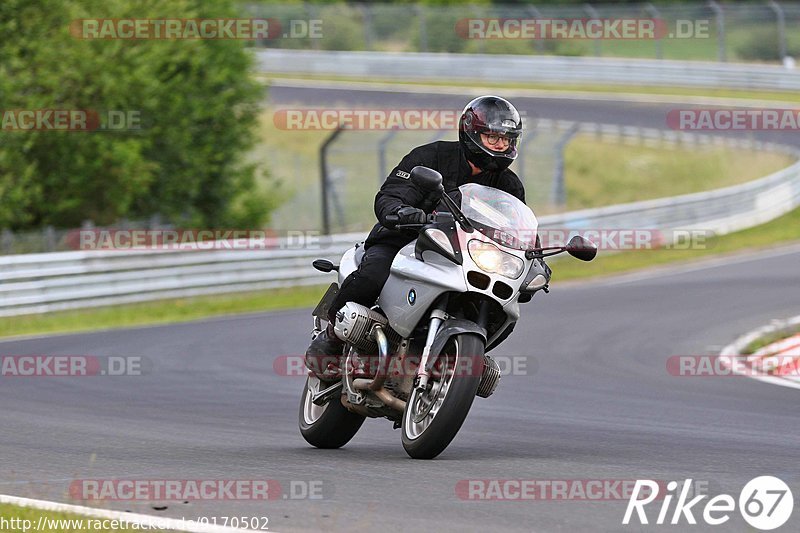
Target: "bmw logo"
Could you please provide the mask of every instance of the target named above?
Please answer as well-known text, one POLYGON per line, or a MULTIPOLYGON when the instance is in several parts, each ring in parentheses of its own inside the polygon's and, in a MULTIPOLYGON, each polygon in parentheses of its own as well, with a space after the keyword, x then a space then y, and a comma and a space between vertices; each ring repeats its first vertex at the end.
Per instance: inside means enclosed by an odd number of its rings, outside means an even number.
POLYGON ((411 289, 408 294, 407 299, 409 304, 413 306, 415 304, 416 298, 416 291, 413 289, 411 289))

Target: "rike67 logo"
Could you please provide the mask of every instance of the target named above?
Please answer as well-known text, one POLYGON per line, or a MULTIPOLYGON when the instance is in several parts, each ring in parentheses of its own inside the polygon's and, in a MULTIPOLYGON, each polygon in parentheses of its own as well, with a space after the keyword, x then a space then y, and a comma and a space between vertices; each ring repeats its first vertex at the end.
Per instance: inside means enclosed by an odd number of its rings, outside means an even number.
MULTIPOLYGON (((694 513, 701 513, 702 519, 706 524, 714 526, 723 524, 729 521, 737 503, 733 496, 726 494, 717 495, 710 499, 703 505, 697 505, 709 496, 704 493, 688 500, 693 481, 687 478, 681 487, 676 481, 670 481, 666 486, 666 494, 659 494, 659 483, 651 480, 637 480, 630 498, 622 522, 623 526, 630 524, 635 512, 636 519, 644 526, 650 523, 644 507, 659 498, 661 504, 655 524, 684 524, 697 525, 694 513), (677 500, 670 516, 670 508, 676 495, 677 500)), ((791 490, 781 479, 771 476, 760 476, 749 481, 740 492, 738 499, 739 513, 750 526, 759 530, 773 530, 785 524, 792 514, 794 502, 791 490)))

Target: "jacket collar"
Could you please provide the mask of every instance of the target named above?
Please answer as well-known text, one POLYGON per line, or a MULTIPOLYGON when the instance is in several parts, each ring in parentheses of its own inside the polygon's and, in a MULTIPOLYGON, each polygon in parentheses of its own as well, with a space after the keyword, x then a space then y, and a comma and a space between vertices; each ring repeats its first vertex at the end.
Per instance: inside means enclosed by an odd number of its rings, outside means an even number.
POLYGON ((495 186, 499 173, 495 172, 482 170, 481 172, 473 176, 472 173, 472 169, 463 150, 459 143, 459 181, 457 187, 467 183, 476 183, 488 186, 495 186))

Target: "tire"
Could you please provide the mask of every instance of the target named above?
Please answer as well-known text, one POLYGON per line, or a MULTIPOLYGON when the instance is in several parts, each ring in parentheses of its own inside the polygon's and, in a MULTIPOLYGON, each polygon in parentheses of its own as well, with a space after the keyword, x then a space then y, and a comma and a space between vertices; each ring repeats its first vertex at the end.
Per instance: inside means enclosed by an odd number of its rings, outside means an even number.
MULTIPOLYGON (((402 421, 402 443, 405 450, 410 457, 417 459, 431 459, 439 455, 452 441, 460 429, 473 403, 481 378, 481 372, 470 372, 455 379, 451 376, 443 398, 438 398, 439 406, 425 428, 423 423, 430 415, 415 424, 414 419, 414 411, 418 409, 419 393, 415 388, 408 400, 402 421)), ((440 360, 448 355, 448 365, 452 368, 464 368, 458 366, 464 355, 482 360, 485 348, 484 342, 479 336, 472 334, 463 334, 451 338, 444 347, 440 360)))
POLYGON ((301 399, 299 414, 299 426, 301 434, 308 443, 318 448, 329 449, 340 448, 350 441, 357 432, 365 420, 363 416, 350 412, 342 405, 338 396, 334 398, 322 406, 316 406, 311 401, 310 388, 318 389, 320 382, 317 377, 309 377, 306 382, 301 399))

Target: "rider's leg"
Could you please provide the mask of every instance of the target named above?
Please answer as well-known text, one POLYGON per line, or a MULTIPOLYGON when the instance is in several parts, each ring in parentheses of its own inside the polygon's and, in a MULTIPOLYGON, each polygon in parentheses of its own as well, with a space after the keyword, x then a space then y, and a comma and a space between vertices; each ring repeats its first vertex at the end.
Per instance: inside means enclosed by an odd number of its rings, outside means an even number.
POLYGON ((389 275, 391 264, 399 249, 395 246, 383 244, 375 244, 366 249, 359 267, 344 280, 340 289, 330 307, 329 316, 330 321, 334 322, 336 312, 348 302, 355 302, 370 307, 375 303, 389 275))
POLYGON ((320 363, 324 360, 341 355, 345 343, 334 334, 333 328, 336 313, 348 302, 355 302, 370 307, 375 303, 389 275, 391 263, 400 248, 395 246, 382 244, 375 244, 366 249, 359 267, 344 280, 341 288, 330 307, 328 326, 312 342, 306 352, 306 365, 313 370, 326 368, 320 363))

